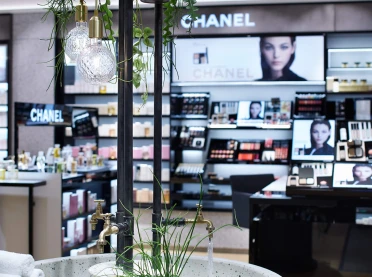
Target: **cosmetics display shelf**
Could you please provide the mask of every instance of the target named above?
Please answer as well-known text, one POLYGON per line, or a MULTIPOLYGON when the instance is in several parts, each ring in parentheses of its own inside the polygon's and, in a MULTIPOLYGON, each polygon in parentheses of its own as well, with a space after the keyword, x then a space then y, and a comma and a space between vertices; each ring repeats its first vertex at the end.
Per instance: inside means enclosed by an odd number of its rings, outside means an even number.
MULTIPOLYGON (((153 183, 153 181, 152 180, 146 181, 133 180, 134 183, 141 183, 146 184, 153 183)), ((169 184, 169 181, 161 181, 162 184, 169 184)))
MULTIPOLYGON (((171 179, 171 183, 191 183, 200 184, 200 182, 201 182, 199 178, 192 178, 172 177, 171 179)), ((225 185, 231 184, 230 183, 230 179, 226 178, 222 179, 212 179, 206 178, 208 179, 202 179, 203 184, 225 185)))
POLYGON ((97 240, 100 237, 97 235, 95 236, 91 236, 93 237, 89 238, 85 241, 81 243, 77 243, 63 248, 63 256, 67 256, 71 250, 83 247, 85 247, 90 243, 97 240))
POLYGON ((247 127, 249 126, 243 127, 224 127, 218 128, 220 127, 214 127, 208 126, 206 127, 210 130, 276 130, 292 130, 292 125, 279 127, 279 125, 275 126, 274 124, 273 127, 247 127))
POLYGON ((206 119, 209 117, 206 115, 195 115, 185 116, 171 115, 170 118, 174 120, 199 120, 206 119))
MULTIPOLYGON (((133 115, 133 118, 150 118, 154 117, 154 115, 133 115)), ((98 116, 101 118, 117 118, 117 115, 108 115, 106 114, 102 115, 102 114, 98 116)), ((168 118, 171 116, 167 115, 162 115, 163 118, 168 118)))
POLYGON ((348 94, 364 94, 362 95, 368 94, 372 94, 372 91, 343 91, 339 92, 326 92, 327 96, 332 95, 348 94))
MULTIPOLYGON (((198 200, 200 199, 200 195, 199 193, 195 193, 181 192, 175 191, 177 192, 171 193, 172 200, 198 200)), ((216 201, 231 201, 233 196, 229 195, 213 193, 203 193, 203 197, 202 200, 205 201, 211 201, 209 200, 216 201)))
POLYGON ((116 96, 119 94, 117 93, 94 93, 90 92, 88 93, 65 93, 65 96, 116 96))
POLYGON ((329 67, 328 70, 333 71, 372 71, 372 68, 370 67, 345 67, 347 68, 339 67, 329 67))
MULTIPOLYGON (((117 136, 99 136, 99 139, 117 139, 117 136)), ((152 137, 133 137, 133 139, 155 139, 152 137)), ((169 139, 169 137, 164 137, 161 139, 169 139)))
MULTIPOLYGON (((139 161, 148 162, 152 162, 155 160, 151 159, 133 159, 133 161, 139 161)), ((117 159, 109 159, 109 161, 117 161, 117 159)), ((169 159, 162 159, 162 161, 169 161, 169 159)))
POLYGON ((73 216, 68 216, 70 217, 63 218, 63 221, 73 220, 77 218, 84 217, 86 217, 93 214, 96 211, 90 211, 92 212, 88 212, 80 214, 73 216))
POLYGON ((234 160, 230 161, 222 160, 212 160, 208 159, 207 162, 207 164, 250 164, 269 165, 289 165, 289 161, 280 161, 270 162, 256 161, 258 162, 250 161, 234 160))

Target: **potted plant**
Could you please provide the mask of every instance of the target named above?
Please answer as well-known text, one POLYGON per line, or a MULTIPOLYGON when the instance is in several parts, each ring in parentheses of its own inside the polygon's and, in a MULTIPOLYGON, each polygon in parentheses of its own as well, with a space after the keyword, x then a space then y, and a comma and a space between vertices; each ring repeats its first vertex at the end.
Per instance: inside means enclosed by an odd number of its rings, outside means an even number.
MULTIPOLYGON (((164 216, 160 226, 154 225, 147 230, 141 230, 140 223, 142 214, 140 209, 136 216, 133 215, 135 228, 139 238, 134 240, 134 244, 124 249, 124 252, 132 250, 136 253, 132 260, 126 260, 124 253, 117 253, 119 257, 127 262, 126 264, 133 264, 133 268, 128 269, 123 266, 116 266, 114 262, 95 265, 90 269, 90 273, 94 276, 143 277, 180 277, 193 253, 204 240, 208 239, 210 247, 208 247, 209 261, 209 272, 213 271, 212 255, 213 247, 212 239, 214 233, 225 227, 230 226, 241 229, 228 223, 215 229, 212 222, 204 218, 201 211, 203 194, 201 177, 199 197, 196 214, 188 216, 191 212, 175 215, 175 206, 168 208, 164 204, 164 216), (195 234, 195 226, 200 223, 206 224, 206 234, 195 234), (158 242, 152 240, 147 232, 157 232, 161 234, 161 240, 158 242), (150 252, 154 247, 161 250, 158 255, 150 252), (192 246, 192 242, 197 242, 192 246)), ((205 273, 210 277, 212 276, 205 273)))

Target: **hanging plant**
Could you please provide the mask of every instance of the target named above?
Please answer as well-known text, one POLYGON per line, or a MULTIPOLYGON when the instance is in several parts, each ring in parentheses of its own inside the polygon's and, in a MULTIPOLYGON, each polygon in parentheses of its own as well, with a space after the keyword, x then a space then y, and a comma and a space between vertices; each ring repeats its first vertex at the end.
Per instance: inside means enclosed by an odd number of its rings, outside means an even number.
MULTIPOLYGON (((114 75, 110 82, 116 83, 117 81, 132 82, 134 87, 139 88, 143 83, 145 90, 141 97, 144 105, 148 97, 148 87, 147 76, 150 71, 154 48, 151 38, 153 31, 149 26, 143 26, 141 10, 139 7, 139 0, 132 0, 136 2, 133 17, 133 35, 134 39, 132 60, 133 60, 133 80, 123 80, 118 77, 120 74, 114 75)), ((67 25, 71 18, 76 12, 76 8, 73 4, 73 0, 47 0, 45 6, 47 8, 43 18, 44 22, 49 15, 54 15, 56 19, 49 40, 48 51, 53 48, 56 38, 61 38, 61 50, 51 62, 55 62, 55 73, 53 78, 50 83, 49 88, 53 80, 58 81, 62 87, 63 82, 62 78, 63 74, 63 68, 65 64, 65 50, 68 31, 67 25)), ((163 33, 162 34, 164 48, 163 51, 167 63, 163 66, 164 72, 168 72, 174 64, 169 54, 169 48, 174 45, 174 37, 175 29, 179 27, 179 23, 184 12, 186 10, 188 14, 188 19, 191 23, 187 32, 191 33, 191 29, 195 20, 197 20, 197 13, 196 0, 171 0, 168 2, 163 3, 164 9, 163 33)), ((103 23, 105 36, 108 40, 105 41, 107 47, 115 49, 115 33, 113 29, 113 13, 110 8, 111 0, 95 0, 98 4, 99 17, 101 18, 103 23)), ((116 72, 123 70, 122 64, 128 61, 117 61, 116 72)), ((85 1, 80 0, 82 5, 85 1)))

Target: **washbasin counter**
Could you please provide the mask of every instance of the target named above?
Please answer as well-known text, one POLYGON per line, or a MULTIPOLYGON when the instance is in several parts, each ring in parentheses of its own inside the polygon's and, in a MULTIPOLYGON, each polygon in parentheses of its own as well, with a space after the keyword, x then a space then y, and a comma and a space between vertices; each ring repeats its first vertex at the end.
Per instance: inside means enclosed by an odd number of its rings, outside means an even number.
MULTIPOLYGON (((38 261, 35 263, 35 267, 44 270, 45 276, 52 277, 59 277, 63 276, 76 277, 74 276, 85 277, 97 276, 89 274, 88 269, 102 263, 113 262, 116 258, 114 254, 100 254, 98 255, 87 255, 81 256, 60 258, 38 261)), ((232 277, 280 277, 280 275, 260 267, 246 263, 222 259, 213 259, 214 273, 214 277, 223 277, 227 276, 232 277)), ((205 257, 194 257, 192 256, 188 262, 182 275, 182 277, 188 277, 192 276, 197 277, 206 276, 208 273, 208 259, 205 257)))

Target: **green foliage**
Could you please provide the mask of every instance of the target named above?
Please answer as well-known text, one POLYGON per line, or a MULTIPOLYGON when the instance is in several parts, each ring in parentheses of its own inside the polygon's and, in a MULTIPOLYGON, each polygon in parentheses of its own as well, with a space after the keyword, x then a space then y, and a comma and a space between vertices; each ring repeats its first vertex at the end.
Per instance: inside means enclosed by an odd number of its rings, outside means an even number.
MULTIPOLYGON (((134 238, 134 242, 133 246, 127 246, 123 253, 119 253, 119 258, 128 263, 134 263, 133 270, 134 271, 119 267, 125 274, 119 277, 147 277, 151 276, 162 277, 180 277, 189 259, 201 242, 208 238, 209 234, 195 234, 195 229, 197 222, 197 211, 194 216, 191 224, 179 227, 175 227, 169 224, 165 224, 162 222, 173 222, 175 226, 180 221, 188 215, 188 213, 179 214, 175 216, 175 205, 169 208, 164 204, 164 220, 158 225, 153 224, 151 229, 143 230, 140 227, 140 221, 142 214, 140 209, 137 216, 132 215, 134 218, 135 229, 138 235, 139 239, 134 238), (124 253, 131 250, 134 252, 133 260, 126 260, 124 253), (154 241, 151 239, 152 232, 157 232, 160 236, 160 242, 154 241), (160 253, 155 255, 148 252, 152 248, 161 249, 160 253), (195 246, 190 246, 192 241, 196 241, 195 246)), ((202 185, 202 180, 200 177, 201 185, 200 183, 199 205, 202 203, 203 194, 202 185)), ((230 224, 226 224, 214 230, 213 233, 228 226, 239 228, 230 224)), ((162 184, 154 177, 157 181, 159 186, 162 184)))
POLYGON ((48 51, 52 50, 56 40, 59 37, 61 37, 61 42, 62 48, 61 52, 56 55, 54 59, 46 62, 54 62, 53 66, 55 70, 54 75, 47 89, 49 89, 54 79, 56 85, 58 81, 62 87, 63 81, 62 77, 65 61, 65 57, 64 53, 65 51, 66 37, 68 33, 67 25, 70 20, 71 16, 73 16, 75 12, 75 8, 73 4, 73 0, 47 0, 47 3, 40 6, 44 6, 46 10, 42 18, 42 21, 46 21, 49 16, 55 16, 55 22, 53 27, 49 38, 48 51))
POLYGON ((100 3, 102 2, 100 0, 99 11, 101 12, 102 16, 103 23, 107 38, 112 41, 113 45, 115 43, 114 32, 112 28, 113 24, 112 20, 113 16, 113 14, 111 10, 109 8, 110 3, 111 5, 111 1, 110 0, 106 0, 104 4, 100 3))

